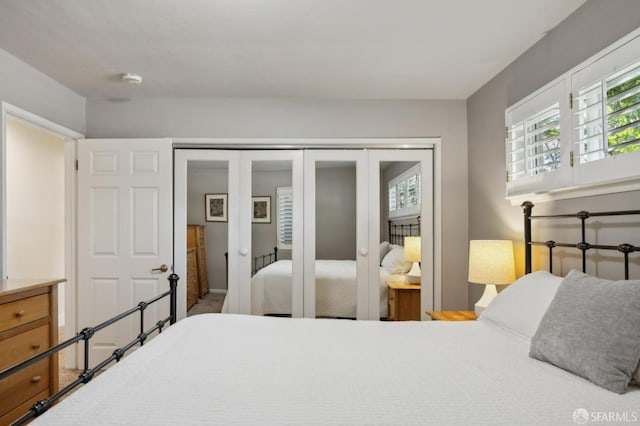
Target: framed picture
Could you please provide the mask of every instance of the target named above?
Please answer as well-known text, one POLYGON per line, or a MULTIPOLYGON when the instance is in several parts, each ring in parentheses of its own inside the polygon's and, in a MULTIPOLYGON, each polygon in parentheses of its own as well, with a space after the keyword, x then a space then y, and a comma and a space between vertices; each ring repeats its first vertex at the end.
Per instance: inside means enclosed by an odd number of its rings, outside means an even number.
POLYGON ((228 194, 205 194, 205 215, 206 221, 211 222, 227 222, 228 218, 227 214, 228 210, 227 202, 228 198, 228 194))
POLYGON ((271 223, 271 196, 257 196, 252 198, 252 223, 271 223))

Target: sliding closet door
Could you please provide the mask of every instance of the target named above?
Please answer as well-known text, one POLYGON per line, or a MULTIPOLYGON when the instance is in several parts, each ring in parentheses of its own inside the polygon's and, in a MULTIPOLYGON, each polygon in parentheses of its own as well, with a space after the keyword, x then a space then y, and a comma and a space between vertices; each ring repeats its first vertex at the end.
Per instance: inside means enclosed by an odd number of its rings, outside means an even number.
POLYGON ((330 317, 368 319, 368 213, 367 152, 363 150, 306 150, 305 154, 304 221, 304 317, 330 317))
POLYGON ((193 264, 198 261, 193 249, 187 250, 187 224, 203 225, 205 229, 206 241, 206 251, 209 286, 213 291, 226 291, 225 309, 229 312, 239 312, 241 296, 239 285, 239 231, 240 227, 239 210, 239 193, 240 155, 239 151, 177 149, 174 155, 174 191, 175 197, 174 212, 174 259, 175 271, 180 277, 180 284, 178 288, 178 318, 183 318, 191 305, 198 302, 198 294, 190 275, 198 273, 193 264))
POLYGON ((240 241, 238 283, 240 299, 239 312, 248 314, 303 317, 303 223, 302 219, 303 193, 303 151, 272 150, 267 151, 242 151, 239 180, 240 223, 239 232, 240 241))
POLYGON ((405 150, 369 150, 369 210, 369 267, 370 281, 368 310, 370 319, 376 319, 388 317, 386 298, 387 294, 387 281, 404 281, 403 272, 395 270, 383 262, 384 253, 381 254, 381 242, 390 241, 393 233, 393 245, 404 245, 404 236, 420 236, 420 310, 416 315, 421 319, 427 319, 426 311, 434 310, 434 258, 434 214, 433 149, 405 150))

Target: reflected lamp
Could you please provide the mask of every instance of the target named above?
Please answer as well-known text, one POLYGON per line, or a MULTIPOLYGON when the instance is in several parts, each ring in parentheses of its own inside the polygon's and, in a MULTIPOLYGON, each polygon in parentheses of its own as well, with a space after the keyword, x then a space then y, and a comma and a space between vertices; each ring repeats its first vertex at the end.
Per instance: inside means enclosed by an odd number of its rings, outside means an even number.
POLYGON ((412 262, 411 270, 406 274, 407 282, 411 284, 420 284, 421 280, 421 272, 419 264, 421 260, 421 238, 418 236, 408 236, 404 238, 404 253, 405 261, 412 262))
POLYGON ((468 281, 471 283, 485 285, 485 289, 482 296, 475 305, 475 312, 479 315, 497 294, 496 285, 502 285, 511 284, 515 279, 515 267, 513 247, 513 242, 509 240, 471 240, 469 248, 469 266, 468 281))

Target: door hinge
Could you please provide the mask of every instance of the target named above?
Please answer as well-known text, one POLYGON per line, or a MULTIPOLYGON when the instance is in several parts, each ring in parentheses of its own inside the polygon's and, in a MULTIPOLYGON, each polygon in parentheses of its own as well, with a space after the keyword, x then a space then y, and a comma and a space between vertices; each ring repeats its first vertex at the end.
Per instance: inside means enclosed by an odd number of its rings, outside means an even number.
POLYGON ((506 174, 506 181, 508 184, 509 180, 509 172, 507 169, 506 174))
POLYGON ((76 158, 75 163, 75 168, 76 172, 78 170, 79 162, 76 158))
POLYGON ((574 167, 574 152, 572 151, 570 151, 570 167, 574 167))
POLYGON ((505 127, 505 136, 506 140, 509 140, 509 129, 506 125, 505 127))
POLYGON ((573 95, 571 92, 569 95, 569 108, 572 109, 573 109, 573 95))

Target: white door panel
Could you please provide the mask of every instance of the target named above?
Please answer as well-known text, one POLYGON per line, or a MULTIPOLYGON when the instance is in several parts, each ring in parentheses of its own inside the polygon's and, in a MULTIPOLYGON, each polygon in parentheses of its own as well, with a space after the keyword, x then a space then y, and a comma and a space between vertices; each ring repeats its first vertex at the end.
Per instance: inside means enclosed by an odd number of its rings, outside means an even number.
MULTIPOLYGON (((97 324, 136 305, 140 301, 153 297, 168 289, 167 273, 151 270, 164 264, 172 265, 171 141, 167 139, 131 140, 81 140, 78 144, 78 329, 97 324)), ((139 317, 134 315, 99 332, 92 338, 90 359, 92 366, 139 334, 139 317)), ((152 325, 169 314, 168 299, 150 307, 145 312, 145 325, 152 325)))

